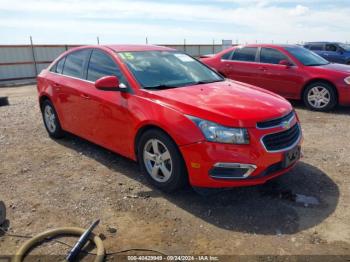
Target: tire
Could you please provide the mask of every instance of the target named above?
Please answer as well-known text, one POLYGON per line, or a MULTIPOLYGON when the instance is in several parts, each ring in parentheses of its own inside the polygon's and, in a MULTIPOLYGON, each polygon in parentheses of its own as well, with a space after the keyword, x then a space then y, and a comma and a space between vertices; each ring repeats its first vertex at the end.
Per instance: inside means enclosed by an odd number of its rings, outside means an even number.
POLYGON ((41 110, 44 124, 47 131, 50 137, 57 139, 64 137, 64 131, 61 127, 61 125, 57 114, 55 109, 53 105, 49 100, 45 100, 42 104, 41 106, 41 110))
POLYGON ((315 82, 310 84, 306 87, 306 88, 303 94, 303 100, 305 105, 310 109, 316 111, 321 111, 323 112, 328 111, 334 108, 337 104, 337 97, 335 89, 330 84, 323 82, 315 82))
POLYGON ((149 129, 139 138, 137 155, 141 170, 145 175, 148 181, 153 185, 163 191, 170 193, 178 190, 185 186, 188 182, 187 171, 183 158, 175 142, 164 132, 156 129, 149 129))

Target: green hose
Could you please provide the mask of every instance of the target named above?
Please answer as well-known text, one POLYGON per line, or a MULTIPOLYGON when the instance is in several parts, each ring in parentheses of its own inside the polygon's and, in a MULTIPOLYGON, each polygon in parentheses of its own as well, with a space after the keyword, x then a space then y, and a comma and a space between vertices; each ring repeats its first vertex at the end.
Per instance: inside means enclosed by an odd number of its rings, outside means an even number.
MULTIPOLYGON (((76 235, 80 236, 87 230, 82 228, 74 227, 63 227, 55 229, 46 231, 35 236, 27 241, 18 249, 13 258, 11 262, 22 262, 24 258, 28 251, 41 242, 48 239, 48 238, 52 238, 63 235, 76 235)), ((95 244, 97 249, 96 256, 94 262, 102 262, 104 258, 105 254, 105 250, 101 238, 91 233, 89 239, 95 244)))

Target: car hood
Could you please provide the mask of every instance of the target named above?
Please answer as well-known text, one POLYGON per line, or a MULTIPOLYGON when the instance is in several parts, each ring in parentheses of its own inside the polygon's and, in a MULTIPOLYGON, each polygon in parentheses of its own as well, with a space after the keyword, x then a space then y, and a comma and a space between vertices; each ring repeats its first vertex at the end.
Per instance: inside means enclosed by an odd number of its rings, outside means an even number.
POLYGON ((156 102, 172 108, 185 114, 197 117, 218 123, 222 125, 234 127, 255 127, 257 122, 271 119, 279 117, 288 113, 292 110, 291 104, 285 99, 275 94, 257 87, 235 81, 225 81, 213 83, 182 87, 178 88, 154 91, 147 90, 148 96, 156 102))
POLYGON ((348 65, 334 63, 330 63, 325 65, 319 66, 316 67, 323 69, 336 71, 348 74, 350 74, 350 66, 348 65))

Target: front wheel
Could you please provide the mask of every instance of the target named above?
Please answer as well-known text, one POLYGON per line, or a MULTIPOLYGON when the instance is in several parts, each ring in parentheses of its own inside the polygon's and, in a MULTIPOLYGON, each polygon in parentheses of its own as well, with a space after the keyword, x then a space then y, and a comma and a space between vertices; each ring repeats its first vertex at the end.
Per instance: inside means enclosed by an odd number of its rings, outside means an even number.
POLYGON ((303 98, 305 104, 309 109, 317 111, 328 111, 332 109, 336 106, 337 102, 337 100, 336 93, 334 89, 330 84, 322 82, 316 82, 307 86, 304 93, 303 98))
POLYGON ((140 138, 138 146, 138 159, 141 169, 150 183, 162 190, 166 192, 172 192, 178 190, 186 184, 187 180, 187 173, 184 161, 180 152, 177 146, 174 142, 168 135, 161 131, 156 129, 152 129, 145 132, 140 138))
POLYGON ((50 137, 57 138, 61 138, 64 136, 64 132, 61 127, 56 111, 53 105, 49 100, 45 100, 42 105, 42 115, 45 126, 48 133, 50 137))

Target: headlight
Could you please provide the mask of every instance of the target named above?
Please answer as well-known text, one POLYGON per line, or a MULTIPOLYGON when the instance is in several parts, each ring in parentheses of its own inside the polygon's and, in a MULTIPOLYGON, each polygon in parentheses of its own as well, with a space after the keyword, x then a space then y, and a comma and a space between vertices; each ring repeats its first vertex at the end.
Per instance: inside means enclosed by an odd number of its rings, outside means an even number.
POLYGON ((195 117, 191 116, 186 116, 190 119, 197 125, 202 132, 206 139, 211 142, 227 143, 236 144, 249 144, 249 136, 247 130, 244 128, 233 128, 225 127, 215 123, 195 117))
POLYGON ((344 80, 346 84, 350 85, 350 75, 348 78, 347 76, 344 80))

